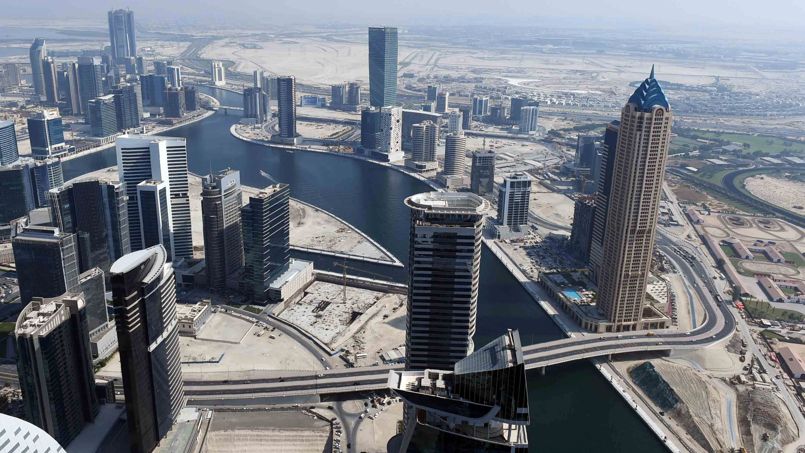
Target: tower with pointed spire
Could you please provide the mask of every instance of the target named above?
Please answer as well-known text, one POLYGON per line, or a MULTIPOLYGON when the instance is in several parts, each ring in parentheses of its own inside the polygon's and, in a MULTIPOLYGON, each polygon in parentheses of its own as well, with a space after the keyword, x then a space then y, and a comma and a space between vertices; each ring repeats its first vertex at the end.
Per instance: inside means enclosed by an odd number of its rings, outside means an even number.
POLYGON ((650 75, 636 89, 622 110, 616 150, 614 154, 614 168, 604 230, 602 262, 597 274, 598 292, 597 306, 611 324, 612 331, 627 331, 653 327, 643 322, 647 282, 655 240, 657 218, 666 161, 668 153, 673 115, 665 95, 657 80, 653 65, 650 75))

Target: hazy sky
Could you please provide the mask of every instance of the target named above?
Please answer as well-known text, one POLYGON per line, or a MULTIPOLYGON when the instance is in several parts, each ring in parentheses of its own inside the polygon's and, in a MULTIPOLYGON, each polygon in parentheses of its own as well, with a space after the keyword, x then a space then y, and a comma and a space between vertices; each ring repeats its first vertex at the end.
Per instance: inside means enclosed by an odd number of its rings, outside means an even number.
POLYGON ((746 28, 745 32, 802 29, 805 22, 805 0, 502 0, 123 0, 116 2, 101 0, 2 0, 4 18, 65 17, 89 19, 110 8, 131 7, 142 20, 194 22, 234 21, 241 16, 250 22, 281 23, 287 24, 333 22, 359 24, 372 23, 395 24, 406 26, 417 24, 429 25, 438 24, 487 23, 497 25, 509 22, 537 27, 548 25, 593 25, 646 28, 656 26, 669 31, 677 27, 701 31, 717 28, 732 27, 746 28))

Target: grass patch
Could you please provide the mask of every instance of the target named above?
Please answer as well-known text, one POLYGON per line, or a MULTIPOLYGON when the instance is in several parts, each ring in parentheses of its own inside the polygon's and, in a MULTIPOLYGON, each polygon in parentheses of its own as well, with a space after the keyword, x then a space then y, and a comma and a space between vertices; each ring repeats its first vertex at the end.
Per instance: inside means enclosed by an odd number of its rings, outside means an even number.
POLYGON ((745 299, 743 302, 746 310, 753 318, 775 320, 775 321, 800 322, 805 318, 802 314, 794 311, 777 308, 772 307, 770 303, 764 301, 760 301, 752 299, 745 299))
POLYGON ((251 305, 244 305, 246 306, 241 306, 240 308, 246 311, 248 311, 255 314, 261 314, 263 310, 263 308, 259 308, 251 305))
POLYGON ((738 258, 732 246, 723 244, 721 244, 720 247, 726 256, 730 258, 738 258))
POLYGON ((786 261, 787 262, 792 264, 799 268, 800 267, 805 267, 805 259, 800 253, 794 252, 781 252, 786 261))
POLYGON ((768 340, 775 340, 783 342, 802 344, 802 341, 796 337, 786 337, 777 333, 773 331, 768 330, 764 330, 759 333, 768 340))
POLYGON ((719 146, 724 146, 732 143, 736 143, 742 145, 741 154, 751 154, 756 153, 764 155, 779 155, 785 153, 795 155, 805 155, 805 143, 772 136, 764 135, 711 131, 696 129, 680 129, 675 132, 681 137, 694 141, 698 138, 718 142, 719 146))

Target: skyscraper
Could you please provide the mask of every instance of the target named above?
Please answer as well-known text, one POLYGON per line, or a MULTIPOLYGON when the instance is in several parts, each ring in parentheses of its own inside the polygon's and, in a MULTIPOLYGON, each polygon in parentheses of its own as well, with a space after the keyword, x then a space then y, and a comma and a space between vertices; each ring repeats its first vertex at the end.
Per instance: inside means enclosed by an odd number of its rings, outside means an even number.
POLYGON ((28 165, 17 163, 10 165, 0 166, 0 193, 4 194, 0 198, 0 225, 7 224, 11 221, 25 216, 30 211, 36 207, 36 199, 34 193, 33 183, 31 179, 31 173, 28 165))
POLYGON ((489 207, 488 202, 474 194, 450 192, 431 192, 409 196, 404 202, 411 210, 408 304, 406 339, 406 369, 421 370, 430 368, 449 369, 457 362, 473 351, 472 338, 475 332, 481 252, 481 242, 484 213, 489 207))
POLYGON ((27 119, 32 157, 35 159, 45 159, 62 155, 67 153, 64 136, 62 119, 55 109, 46 109, 27 119))
POLYGON ((140 126, 140 121, 142 116, 141 107, 138 101, 138 96, 137 91, 140 87, 136 84, 131 83, 118 86, 112 92, 115 101, 116 115, 118 130, 125 130, 138 127, 140 126))
POLYGON ((64 294, 51 299, 35 298, 20 313, 15 326, 17 353, 17 369, 25 404, 26 418, 47 432, 62 445, 67 445, 80 433, 83 427, 94 420, 99 410, 94 387, 94 379, 85 301, 80 294, 64 294))
POLYGON ((267 302, 269 285, 278 272, 288 265, 290 258, 289 233, 290 229, 289 188, 288 184, 276 184, 267 187, 257 195, 250 197, 248 204, 241 209, 244 253, 244 270, 241 282, 241 289, 248 300, 263 304, 267 302))
POLYGON ((29 164, 32 185, 35 202, 37 207, 45 207, 49 205, 48 192, 52 189, 61 187, 64 183, 62 163, 60 159, 47 159, 35 161, 29 164))
POLYGON ((76 234, 79 257, 79 268, 82 273, 96 267, 107 273, 112 262, 130 252, 129 227, 125 185, 118 182, 110 182, 98 180, 84 180, 56 189, 50 190, 48 196, 52 222, 62 231, 76 234))
POLYGON ((472 116, 471 112, 473 107, 467 105, 463 105, 459 107, 459 111, 462 115, 462 129, 466 131, 471 130, 472 126, 472 116))
POLYGON ((184 93, 185 111, 189 112, 198 110, 198 96, 197 91, 195 86, 184 86, 183 89, 184 93))
POLYGON ((180 365, 175 279, 173 270, 163 246, 159 245, 128 254, 116 261, 111 268, 111 284, 124 392, 125 396, 131 451, 135 453, 150 453, 159 441, 171 429, 182 407, 183 393, 182 373, 180 365))
POLYGON ((369 58, 370 105, 376 107, 392 106, 396 104, 397 88, 398 42, 398 29, 393 27, 370 27, 368 32, 369 58))
POLYGON ((141 81, 142 101, 144 105, 159 107, 163 107, 165 103, 165 92, 167 88, 167 81, 166 76, 150 74, 141 77, 141 81))
POLYGON ((91 128, 92 135, 96 137, 107 137, 118 133, 117 113, 117 109, 114 95, 110 94, 92 99, 88 102, 88 117, 91 128))
POLYGON ((498 221, 499 225, 507 227, 514 231, 518 231, 528 224, 529 208, 532 179, 528 174, 520 172, 509 176, 504 177, 504 180, 499 189, 498 208, 498 221))
POLYGON ((425 122, 413 125, 411 129, 413 146, 412 149, 412 160, 418 162, 436 162, 436 150, 438 135, 438 128, 432 121, 426 121, 425 122))
POLYGON ((426 101, 435 102, 437 98, 439 90, 439 87, 435 85, 428 85, 426 91, 426 101))
POLYGON ((262 123, 268 120, 270 116, 270 103, 269 96, 263 88, 259 87, 248 87, 244 89, 243 98, 244 118, 254 118, 257 123, 262 123))
POLYGON ((577 169, 585 169, 589 171, 592 169, 595 162, 596 150, 596 136, 591 136, 579 135, 577 138, 577 145, 574 162, 577 169))
POLYGON ((21 301, 25 304, 29 303, 33 297, 39 297, 48 298, 60 296, 66 292, 74 290, 79 284, 79 276, 78 257, 74 234, 65 233, 54 227, 29 226, 11 240, 16 265, 21 301))
POLYGON ((66 85, 65 90, 67 94, 67 102, 71 114, 76 116, 83 115, 84 107, 82 107, 79 84, 78 65, 74 62, 64 63, 64 67, 66 72, 66 85))
POLYGON ((33 84, 35 93, 41 100, 45 95, 45 81, 43 67, 43 61, 47 54, 46 43, 44 38, 36 38, 30 47, 29 54, 33 84))
POLYGON ((226 84, 225 75, 225 69, 223 63, 219 61, 212 61, 211 66, 211 81, 214 86, 222 86, 226 84))
POLYGON ((167 66, 167 78, 168 82, 172 87, 179 88, 183 87, 182 81, 181 68, 178 66, 169 65, 171 66, 167 66))
POLYGON ((119 9, 108 12, 108 20, 111 49, 113 59, 116 63, 123 59, 137 56, 134 16, 133 11, 119 9))
POLYGON ((465 170, 466 138, 463 134, 448 134, 445 139, 445 153, 443 175, 446 176, 459 177, 463 178, 465 170))
POLYGON ((570 240, 570 246, 577 256, 585 262, 589 260, 590 248, 592 237, 592 229, 595 212, 594 196, 588 195, 583 195, 575 200, 572 226, 570 240))
POLYGON ((463 132, 463 115, 461 111, 457 110, 453 110, 448 113, 448 133, 459 133, 463 132))
POLYGON ((603 243, 603 260, 597 277, 598 291, 597 307, 613 323, 617 332, 637 329, 642 316, 647 281, 654 246, 658 211, 671 133, 672 117, 670 106, 651 68, 650 76, 641 83, 622 110, 611 190, 608 202, 606 225, 603 243))
POLYGON ((539 109, 538 105, 536 106, 528 105, 530 106, 525 106, 520 109, 519 132, 525 134, 532 134, 536 132, 538 123, 538 115, 539 109))
POLYGON ((15 123, 12 119, 7 121, 0 121, 0 166, 4 166, 13 164, 18 161, 19 157, 17 138, 15 128, 15 123))
POLYGON ((278 107, 278 117, 280 138, 285 139, 293 139, 297 137, 296 128, 296 101, 295 78, 292 76, 277 77, 278 95, 277 103, 278 107))
POLYGON ((346 103, 347 89, 347 83, 340 83, 338 84, 331 85, 331 106, 341 106, 346 103))
POLYGON ((116 148, 119 176, 120 181, 125 183, 128 200, 128 216, 131 246, 131 250, 136 251, 144 248, 140 226, 139 205, 137 201, 137 186, 141 181, 152 180, 168 182, 173 233, 174 260, 181 258, 192 258, 192 237, 187 166, 187 155, 186 140, 182 138, 151 136, 123 136, 116 139, 116 148))
POLYGON ((57 67, 55 61, 52 57, 45 57, 42 62, 42 71, 44 82, 45 97, 47 104, 54 107, 58 106, 59 98, 59 88, 57 80, 57 67))
POLYGON ((593 276, 597 278, 601 264, 603 261, 604 233, 606 229, 607 215, 609 204, 609 199, 615 167, 614 168, 615 157, 617 153, 618 135, 620 122, 616 120, 608 124, 605 131, 600 157, 597 162, 595 182, 597 187, 595 197, 595 210, 593 220, 589 258, 589 263, 593 276))
POLYGON ((404 157, 401 141, 402 137, 402 109, 399 107, 382 107, 380 110, 380 121, 379 142, 377 145, 377 152, 373 153, 373 157, 389 162, 401 161, 404 157))
POLYGON ((436 113, 444 113, 448 111, 449 107, 449 99, 450 93, 446 91, 443 91, 438 93, 436 101, 436 105, 435 109, 436 113))
POLYGON ((222 290, 226 285, 226 278, 243 267, 243 237, 241 217, 242 197, 239 171, 227 169, 215 175, 210 175, 204 178, 201 204, 203 223, 204 249, 209 288, 213 290, 222 290))
POLYGON ((470 186, 472 192, 480 196, 492 196, 494 189, 495 161, 495 152, 491 151, 477 151, 472 153, 471 174, 471 182, 470 186))
POLYGON ((489 114, 489 96, 473 96, 472 101, 472 115, 477 117, 481 117, 485 116, 489 114))
POLYGON ((167 252, 167 260, 171 261, 174 254, 173 239, 173 230, 169 199, 169 188, 166 182, 154 180, 146 180, 137 184, 137 202, 139 209, 140 228, 142 236, 143 248, 146 248, 161 244, 167 252))
POLYGON ((89 57, 83 56, 78 58, 78 77, 79 93, 82 111, 86 109, 90 100, 95 98, 104 94, 104 73, 100 58, 96 57, 89 57))
POLYGON ((357 82, 349 82, 347 86, 347 95, 346 104, 352 106, 356 107, 360 105, 362 101, 361 96, 361 85, 357 82))
POLYGON ((166 118, 181 118, 185 113, 185 97, 183 89, 170 86, 164 91, 164 114, 166 118))

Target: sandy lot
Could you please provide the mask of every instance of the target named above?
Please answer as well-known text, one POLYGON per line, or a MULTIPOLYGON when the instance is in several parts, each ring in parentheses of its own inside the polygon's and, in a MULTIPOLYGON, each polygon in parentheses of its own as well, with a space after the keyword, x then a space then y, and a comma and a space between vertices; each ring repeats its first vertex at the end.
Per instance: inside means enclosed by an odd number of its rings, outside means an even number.
POLYGON ((778 206, 799 214, 805 213, 802 207, 805 205, 805 184, 798 181, 789 180, 782 178, 765 175, 759 175, 745 179, 745 186, 748 191, 759 198, 778 206), (793 206, 800 206, 799 210, 793 206))
POLYGON ((261 412, 250 411, 246 412, 215 412, 206 440, 206 451, 224 453, 261 453, 266 452, 275 453, 321 453, 325 448, 330 432, 330 423, 300 412, 280 411, 269 411, 261 412))
POLYGON ((565 195, 560 193, 553 192, 536 182, 532 184, 532 190, 530 206, 530 210, 535 213, 540 217, 555 223, 571 226, 573 217, 574 205, 574 201, 565 195))

